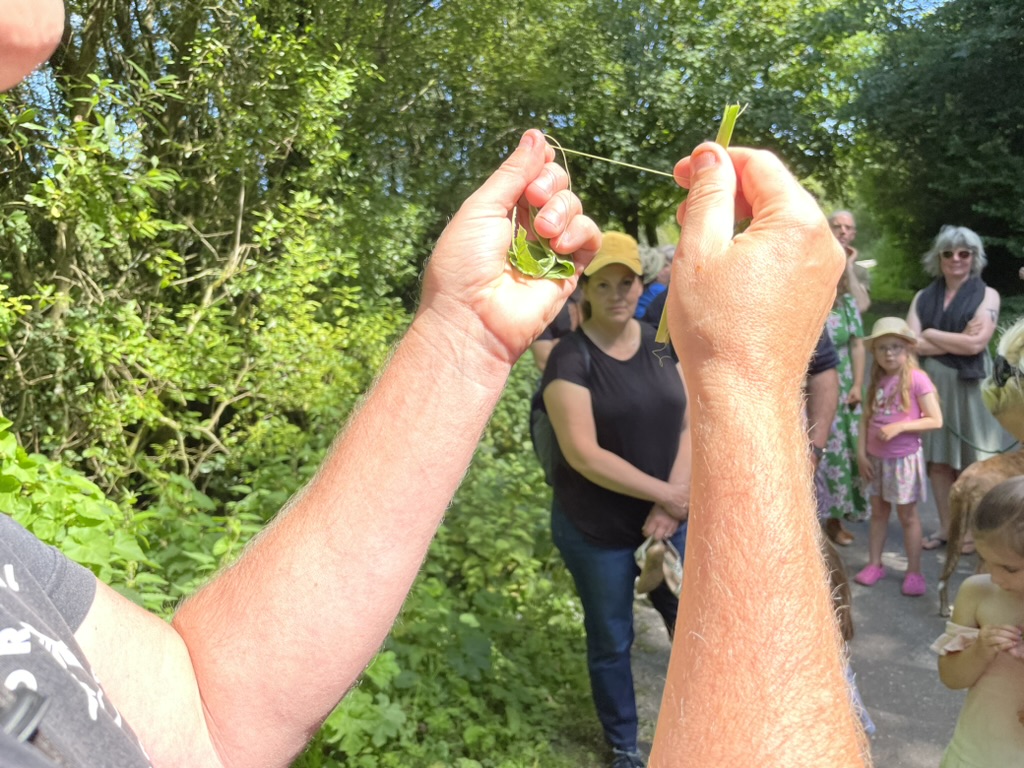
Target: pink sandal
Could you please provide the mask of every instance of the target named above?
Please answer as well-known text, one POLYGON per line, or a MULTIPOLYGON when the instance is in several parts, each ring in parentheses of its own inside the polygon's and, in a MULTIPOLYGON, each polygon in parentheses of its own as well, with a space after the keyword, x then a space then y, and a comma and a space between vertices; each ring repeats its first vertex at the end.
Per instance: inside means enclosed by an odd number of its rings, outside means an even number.
POLYGON ((882 579, 886 574, 885 568, 881 565, 869 564, 854 576, 854 581, 865 586, 872 586, 882 579))

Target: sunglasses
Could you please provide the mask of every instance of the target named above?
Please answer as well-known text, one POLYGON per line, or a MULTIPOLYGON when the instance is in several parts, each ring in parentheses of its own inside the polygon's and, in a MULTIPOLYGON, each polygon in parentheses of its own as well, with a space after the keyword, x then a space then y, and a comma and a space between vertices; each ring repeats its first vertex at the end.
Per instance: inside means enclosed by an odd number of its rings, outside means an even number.
POLYGON ((941 257, 944 259, 950 259, 955 258, 958 260, 965 260, 970 259, 973 255, 973 251, 966 249, 959 249, 957 250, 945 250, 941 252, 941 257))

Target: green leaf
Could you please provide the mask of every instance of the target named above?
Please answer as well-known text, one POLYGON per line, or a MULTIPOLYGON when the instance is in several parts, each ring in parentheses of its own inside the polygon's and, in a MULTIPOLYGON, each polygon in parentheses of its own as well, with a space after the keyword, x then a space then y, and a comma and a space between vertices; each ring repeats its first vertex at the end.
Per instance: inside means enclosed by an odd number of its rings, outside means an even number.
MULTIPOLYGON (((527 229, 520 224, 517 229, 516 236, 508 252, 508 259, 512 266, 528 277, 556 279, 570 278, 575 272, 575 267, 572 261, 561 257, 551 250, 544 239, 529 240, 527 229)), ((531 218, 535 212, 531 207, 531 218)))

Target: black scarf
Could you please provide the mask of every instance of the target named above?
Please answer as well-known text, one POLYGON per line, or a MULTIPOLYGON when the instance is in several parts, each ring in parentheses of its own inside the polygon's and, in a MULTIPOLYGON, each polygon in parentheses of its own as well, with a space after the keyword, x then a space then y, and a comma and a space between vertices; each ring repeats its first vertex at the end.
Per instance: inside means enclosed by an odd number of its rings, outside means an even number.
MULTIPOLYGON (((946 286, 944 278, 939 277, 921 292, 917 300, 916 309, 923 330, 931 328, 954 333, 962 332, 980 307, 985 295, 986 285, 979 277, 971 277, 960 286, 949 305, 944 310, 943 305, 946 286)), ((974 355, 961 355, 947 354, 937 355, 932 358, 949 367, 958 370, 960 380, 975 381, 985 378, 984 356, 985 350, 974 355)))

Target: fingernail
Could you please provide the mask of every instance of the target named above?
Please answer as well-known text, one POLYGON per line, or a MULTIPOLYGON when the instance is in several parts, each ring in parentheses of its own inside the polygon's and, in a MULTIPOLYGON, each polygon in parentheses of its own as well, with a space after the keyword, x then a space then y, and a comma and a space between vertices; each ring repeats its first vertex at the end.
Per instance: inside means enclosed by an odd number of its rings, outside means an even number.
POLYGON ((705 150, 693 155, 691 162, 691 168, 693 172, 700 172, 707 169, 712 168, 718 165, 719 161, 717 154, 710 150, 705 150))
POLYGON ((560 230, 563 226, 562 216, 561 216, 560 212, 554 211, 545 211, 540 213, 537 218, 541 218, 548 222, 554 230, 560 230))
POLYGON ((527 131, 521 139, 519 147, 522 148, 532 148, 535 142, 534 136, 532 131, 527 131))

